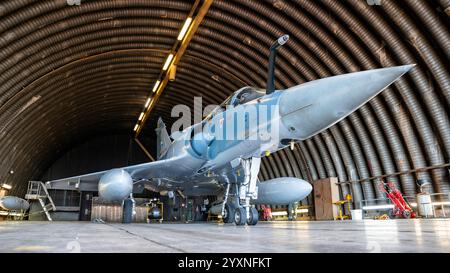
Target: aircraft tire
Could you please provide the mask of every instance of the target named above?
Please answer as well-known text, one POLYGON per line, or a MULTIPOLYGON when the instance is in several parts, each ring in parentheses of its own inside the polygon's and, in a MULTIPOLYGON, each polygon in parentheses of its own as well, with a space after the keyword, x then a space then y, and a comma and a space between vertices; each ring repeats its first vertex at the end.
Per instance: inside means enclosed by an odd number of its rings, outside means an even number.
POLYGON ((223 218, 223 222, 226 223, 232 223, 234 219, 235 208, 234 205, 230 204, 225 204, 225 216, 223 218))
POLYGON ((250 211, 250 216, 247 220, 247 224, 250 225, 256 225, 258 221, 259 216, 258 212, 256 208, 251 208, 250 211))
POLYGON ((395 211, 392 209, 391 208, 388 212, 388 215, 390 219, 395 219, 396 217, 395 211))
POLYGON ((246 211, 245 208, 241 207, 237 208, 236 209, 234 215, 234 221, 236 225, 245 225, 247 219, 246 215, 246 211))
POLYGON ((406 219, 410 219, 411 217, 411 212, 406 210, 404 210, 403 213, 402 212, 404 218, 406 219))

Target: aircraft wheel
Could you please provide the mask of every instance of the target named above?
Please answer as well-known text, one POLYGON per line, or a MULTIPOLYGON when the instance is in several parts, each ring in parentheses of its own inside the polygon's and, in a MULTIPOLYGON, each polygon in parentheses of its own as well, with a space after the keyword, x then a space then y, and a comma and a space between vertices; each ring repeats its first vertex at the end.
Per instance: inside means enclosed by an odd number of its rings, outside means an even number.
POLYGON ((403 217, 406 219, 410 219, 411 217, 411 212, 406 210, 404 210, 403 213, 403 217))
POLYGON ((392 209, 388 211, 389 218, 392 219, 396 218, 396 215, 394 210, 392 209))
POLYGON ((247 220, 247 224, 250 225, 256 225, 258 221, 259 216, 258 213, 257 209, 255 208, 251 208, 250 211, 250 216, 247 220))
POLYGON ((234 207, 232 204, 225 204, 225 208, 223 218, 223 222, 226 223, 232 223, 234 219, 235 208, 234 207))
POLYGON ((240 208, 236 208, 234 216, 234 220, 236 225, 245 225, 246 221, 246 212, 245 208, 239 207, 240 208))

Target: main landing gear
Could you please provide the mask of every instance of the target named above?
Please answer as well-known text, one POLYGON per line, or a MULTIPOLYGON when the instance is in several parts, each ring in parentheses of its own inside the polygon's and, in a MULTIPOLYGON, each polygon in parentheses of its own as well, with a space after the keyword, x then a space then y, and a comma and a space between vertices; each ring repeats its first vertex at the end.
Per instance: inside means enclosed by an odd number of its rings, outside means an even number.
POLYGON ((247 215, 246 208, 242 207, 240 207, 235 209, 234 216, 234 223, 237 225, 246 225, 244 224, 251 225, 256 225, 258 221, 259 215, 257 209, 253 207, 250 208, 250 212, 248 216, 247 215))
POLYGON ((237 225, 256 225, 258 221, 258 212, 254 206, 249 202, 253 199, 257 199, 257 177, 259 170, 261 159, 259 158, 253 158, 249 159, 243 159, 241 163, 244 171, 244 181, 241 183, 236 185, 236 190, 234 196, 229 201, 230 189, 230 182, 227 186, 224 198, 224 203, 222 210, 223 221, 226 223, 231 223, 233 222, 237 225))

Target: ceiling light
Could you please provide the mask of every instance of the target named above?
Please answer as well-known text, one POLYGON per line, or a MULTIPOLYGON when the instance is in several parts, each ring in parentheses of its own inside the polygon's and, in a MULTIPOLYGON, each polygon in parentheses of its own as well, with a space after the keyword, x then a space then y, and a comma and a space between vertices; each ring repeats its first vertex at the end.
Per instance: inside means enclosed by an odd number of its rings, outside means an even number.
POLYGON ((139 125, 137 123, 134 128, 134 131, 137 131, 139 127, 139 125))
POLYGON ((144 112, 141 112, 141 113, 138 120, 141 121, 144 116, 144 112))
POLYGON ((152 91, 155 92, 156 92, 159 86, 160 82, 160 80, 158 80, 155 84, 152 91))
POLYGON ((5 189, 9 190, 13 187, 10 185, 6 184, 2 184, 2 186, 1 187, 5 189))
POLYGON ((163 69, 165 72, 168 68, 174 56, 172 53, 168 56, 168 57, 163 67, 163 69))
POLYGON ((185 22, 181 30, 177 39, 180 41, 182 40, 187 32, 190 25, 192 21, 192 18, 190 17, 188 17, 185 22))
POLYGON ((365 206, 361 208, 364 210, 376 210, 389 209, 394 208, 394 205, 392 204, 389 204, 385 205, 379 205, 365 206))
POLYGON ((148 98, 145 104, 145 108, 147 108, 149 106, 151 99, 152 98, 148 98))

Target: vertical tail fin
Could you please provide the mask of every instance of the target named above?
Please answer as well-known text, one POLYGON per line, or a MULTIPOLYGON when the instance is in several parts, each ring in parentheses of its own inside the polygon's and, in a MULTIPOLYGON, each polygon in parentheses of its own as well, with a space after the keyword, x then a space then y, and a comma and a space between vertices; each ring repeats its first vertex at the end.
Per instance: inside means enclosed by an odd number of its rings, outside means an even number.
POLYGON ((160 117, 157 124, 157 128, 155 129, 157 137, 157 159, 160 159, 167 151, 170 146, 171 142, 171 140, 166 128, 166 127, 161 117, 160 117))

